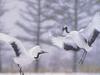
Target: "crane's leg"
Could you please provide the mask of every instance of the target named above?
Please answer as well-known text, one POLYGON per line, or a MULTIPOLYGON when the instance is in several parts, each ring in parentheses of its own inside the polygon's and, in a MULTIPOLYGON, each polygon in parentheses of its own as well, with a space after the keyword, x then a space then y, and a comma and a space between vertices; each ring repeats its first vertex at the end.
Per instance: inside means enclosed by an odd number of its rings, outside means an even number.
POLYGON ((87 52, 84 48, 83 51, 84 51, 80 60, 79 64, 83 64, 86 56, 87 54, 87 52))
POLYGON ((21 68, 19 64, 16 65, 20 68, 19 69, 20 75, 24 75, 24 72, 22 70, 22 66, 21 68))

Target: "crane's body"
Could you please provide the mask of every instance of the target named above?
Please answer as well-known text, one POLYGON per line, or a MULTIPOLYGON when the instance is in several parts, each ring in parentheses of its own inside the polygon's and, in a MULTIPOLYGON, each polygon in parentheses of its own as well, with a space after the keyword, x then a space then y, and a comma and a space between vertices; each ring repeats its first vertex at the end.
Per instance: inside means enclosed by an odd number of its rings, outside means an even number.
POLYGON ((87 50, 87 53, 90 49, 90 47, 87 42, 83 37, 78 31, 74 31, 70 32, 67 36, 66 34, 66 40, 67 38, 71 38, 71 41, 72 39, 74 43, 77 44, 78 47, 82 49, 85 48, 83 49, 87 50))

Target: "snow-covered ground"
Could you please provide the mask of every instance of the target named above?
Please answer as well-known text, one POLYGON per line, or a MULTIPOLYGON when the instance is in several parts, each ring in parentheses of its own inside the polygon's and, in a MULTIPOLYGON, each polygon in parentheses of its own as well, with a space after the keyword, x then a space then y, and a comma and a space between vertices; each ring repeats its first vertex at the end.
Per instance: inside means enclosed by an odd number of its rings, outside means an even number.
MULTIPOLYGON (((100 73, 25 73, 25 75, 100 75, 100 73)), ((18 73, 0 73, 0 75, 21 75, 18 73)))

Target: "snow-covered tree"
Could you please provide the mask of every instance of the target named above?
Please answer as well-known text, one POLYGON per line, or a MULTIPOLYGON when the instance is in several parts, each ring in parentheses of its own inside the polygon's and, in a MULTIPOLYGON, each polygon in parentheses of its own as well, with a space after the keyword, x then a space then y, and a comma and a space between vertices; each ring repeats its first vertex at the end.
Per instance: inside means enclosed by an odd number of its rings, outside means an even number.
MULTIPOLYGON (((2 15, 8 10, 3 9, 4 4, 5 6, 5 1, 4 0, 0 0, 0 19, 1 19, 2 15)), ((0 44, 0 73, 2 70, 2 46, 3 46, 1 42, 0 44)), ((0 32, 5 32, 3 30, 4 26, 2 22, 1 21, 1 20, 0 21, 0 32)))

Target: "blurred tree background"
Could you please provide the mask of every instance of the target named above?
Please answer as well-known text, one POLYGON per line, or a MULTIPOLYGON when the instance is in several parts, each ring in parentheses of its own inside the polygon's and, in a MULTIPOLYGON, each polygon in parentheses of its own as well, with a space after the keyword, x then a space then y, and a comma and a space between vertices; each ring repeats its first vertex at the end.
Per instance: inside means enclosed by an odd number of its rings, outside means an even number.
MULTIPOLYGON (((30 72, 28 71, 37 72, 100 72, 100 54, 99 56, 100 50, 99 52, 100 36, 93 45, 94 46, 93 49, 88 55, 83 65, 80 65, 78 64, 79 58, 82 52, 75 53, 70 51, 67 52, 62 49, 56 47, 50 42, 50 38, 48 36, 48 31, 53 31, 58 35, 62 33, 62 27, 66 25, 68 26, 68 30, 71 31, 76 30, 80 30, 81 28, 85 28, 91 21, 92 17, 94 16, 96 12, 100 12, 100 0, 0 0, 0 32, 2 32, 8 34, 17 38, 23 42, 23 44, 27 50, 32 47, 36 45, 40 45, 43 49, 47 50, 49 53, 45 55, 40 57, 39 60, 35 61, 26 69, 26 68, 23 70, 30 72)), ((12 58, 14 55, 14 53, 11 47, 10 47, 4 43, 0 44, 0 71, 3 72, 16 72, 17 70, 16 66, 13 62, 12 58)))

